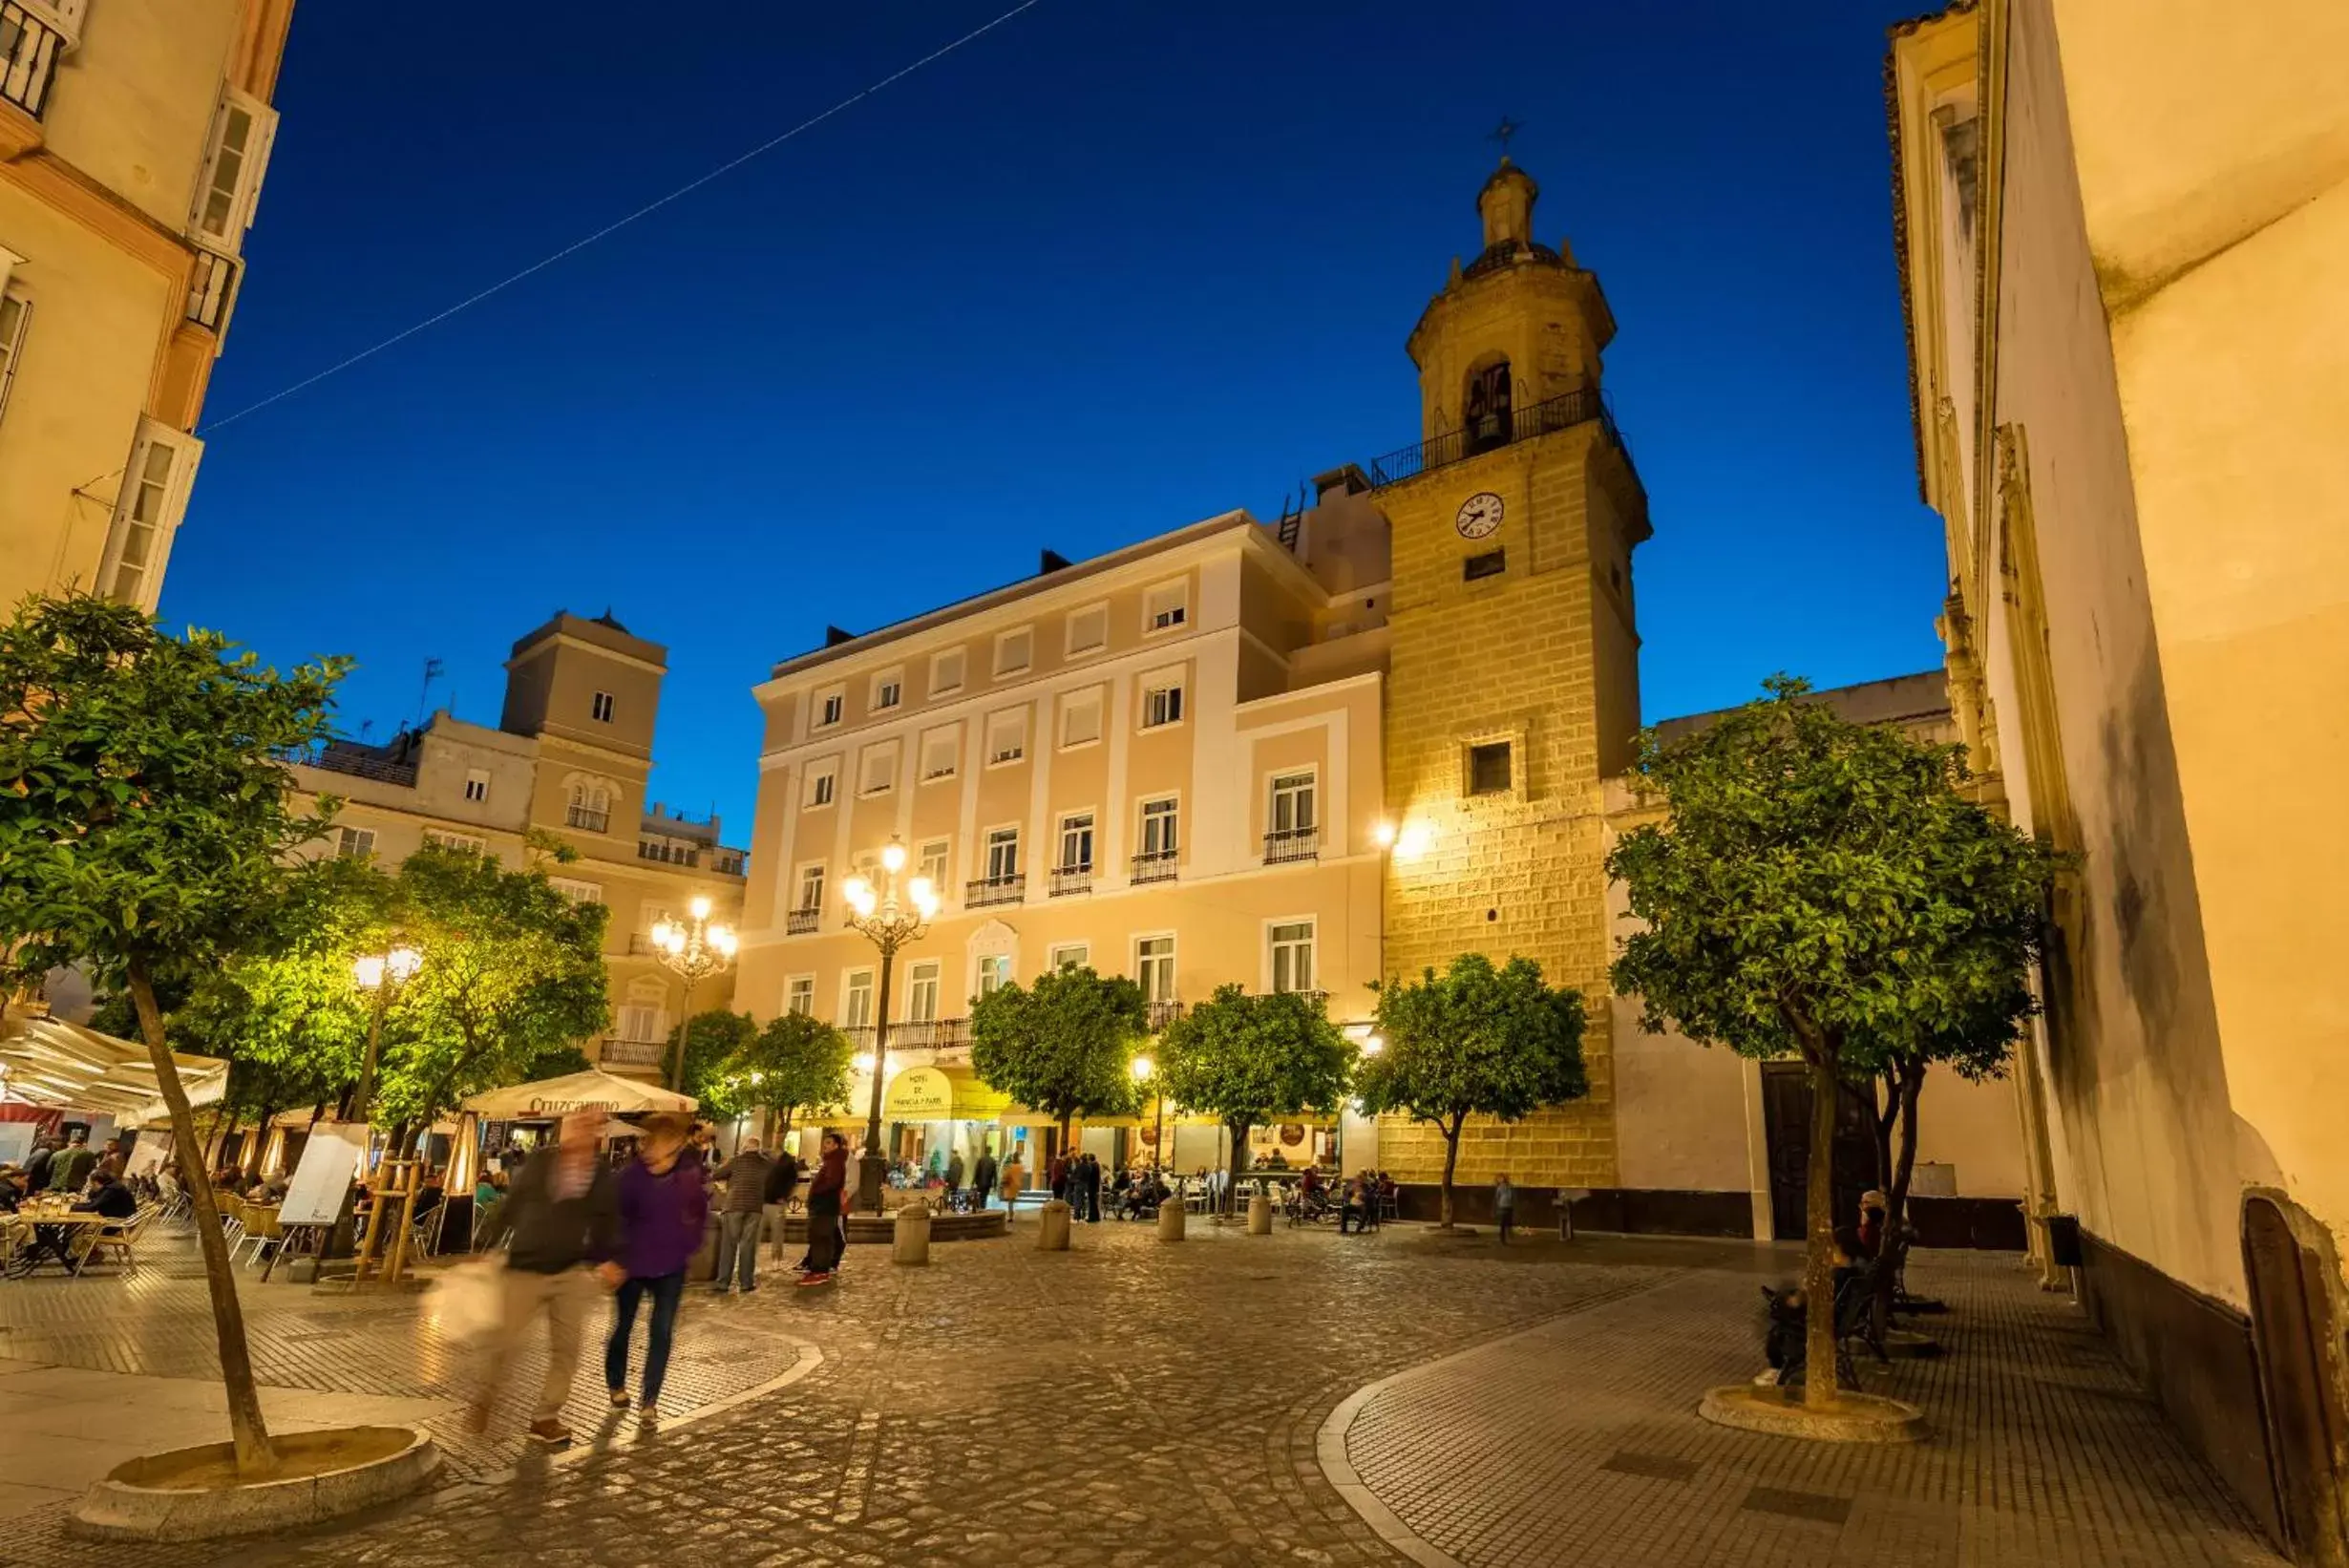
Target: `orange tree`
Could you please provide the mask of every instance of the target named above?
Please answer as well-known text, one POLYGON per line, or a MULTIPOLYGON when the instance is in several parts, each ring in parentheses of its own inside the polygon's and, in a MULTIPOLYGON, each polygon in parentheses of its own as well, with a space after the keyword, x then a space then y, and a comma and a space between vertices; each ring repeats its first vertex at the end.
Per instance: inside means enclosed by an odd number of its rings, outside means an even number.
POLYGON ((2042 904, 2057 862, 2050 851, 1964 797, 1962 749, 1919 742, 1890 727, 1849 723, 1809 693, 1807 683, 1781 675, 1766 683, 1766 696, 1669 745, 1643 735, 1636 778, 1665 806, 1665 819, 1628 832, 1607 858, 1641 928, 1624 940, 1610 975, 1617 991, 1640 998, 1644 1028, 1677 1028, 1690 1038, 1754 1057, 1798 1055, 1810 1073, 1813 1111, 1807 1199, 1807 1403, 1818 1408, 1834 1402, 1832 1148, 1839 1083, 1872 1078, 1888 1064, 1946 1054, 1953 1040, 2009 1039, 2036 1006, 2026 979, 2039 948, 2042 904))

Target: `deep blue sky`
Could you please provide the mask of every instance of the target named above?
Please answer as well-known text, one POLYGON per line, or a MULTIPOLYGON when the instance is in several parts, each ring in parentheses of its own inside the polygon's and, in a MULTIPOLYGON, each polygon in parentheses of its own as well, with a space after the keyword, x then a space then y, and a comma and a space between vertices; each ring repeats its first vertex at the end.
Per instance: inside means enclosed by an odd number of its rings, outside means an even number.
MULTIPOLYGON (((1745 0, 1534 0, 1436 8, 1392 0, 1046 0, 1012 22, 644 221, 361 365, 215 432, 169 573, 164 614, 218 626, 276 659, 355 653, 340 719, 379 738, 414 712, 422 660, 440 656, 460 715, 495 724, 509 643, 560 606, 618 617, 671 649, 654 795, 698 811, 714 803, 747 842, 758 726, 748 689, 779 656, 1030 573, 1044 545, 1079 558, 1238 505, 1269 518, 1305 476, 1416 440, 1417 392, 1402 341, 1451 260, 1479 244, 1472 197, 1495 158, 1486 135, 1504 110, 1526 124, 1513 151, 1543 185, 1536 230, 1598 270, 1619 325, 1606 382, 1651 497, 1655 537, 1638 555, 1648 717, 1734 703, 1781 667, 1830 685, 1933 667, 1940 531, 1915 498, 1879 80, 1885 29, 1916 0, 1757 7, 1745 0)), ((659 8, 612 0, 523 0, 420 20, 413 9, 307 1, 297 12, 278 100, 283 116, 238 313, 208 403, 219 420, 547 255, 995 16, 1013 1, 659 8)))

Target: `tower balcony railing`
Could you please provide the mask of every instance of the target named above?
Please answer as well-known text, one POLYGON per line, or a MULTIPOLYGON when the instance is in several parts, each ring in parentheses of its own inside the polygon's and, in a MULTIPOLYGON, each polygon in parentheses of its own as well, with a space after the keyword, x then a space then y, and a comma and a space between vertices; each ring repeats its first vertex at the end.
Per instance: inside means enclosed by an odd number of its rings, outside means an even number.
POLYGON ((1586 386, 1549 399, 1483 419, 1376 458, 1366 466, 1373 488, 1383 488, 1516 442, 1594 421, 1599 424, 1631 467, 1631 456, 1600 390, 1586 386))

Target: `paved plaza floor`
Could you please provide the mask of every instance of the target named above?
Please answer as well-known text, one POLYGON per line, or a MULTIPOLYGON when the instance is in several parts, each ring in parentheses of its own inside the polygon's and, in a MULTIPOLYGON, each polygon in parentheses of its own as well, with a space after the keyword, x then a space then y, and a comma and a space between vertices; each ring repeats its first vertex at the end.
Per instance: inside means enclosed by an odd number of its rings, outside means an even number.
MULTIPOLYGON (((586 1367, 572 1416, 585 1442, 556 1462, 521 1448, 508 1423, 483 1443, 457 1425, 470 1367, 439 1332, 428 1298, 352 1299, 278 1283, 246 1287, 257 1366, 287 1420, 342 1419, 330 1402, 376 1400, 412 1411, 451 1448, 451 1473, 434 1494, 340 1529, 265 1542, 106 1549, 114 1565, 380 1565, 899 1564, 1144 1568, 1148 1565, 1590 1564, 2276 1564, 2214 1478, 2189 1453, 2066 1301, 2036 1292, 2011 1258, 1941 1254, 1918 1260, 1912 1276, 1956 1308, 1932 1325, 1950 1354, 1867 1373, 1872 1387, 1919 1401, 1936 1428, 1931 1442, 1900 1451, 1804 1444, 1724 1431, 1693 1414, 1704 1386, 1750 1376, 1758 1361, 1759 1282, 1793 1273, 1791 1253, 1733 1243, 1589 1238, 1496 1246, 1400 1226, 1362 1239, 1283 1229, 1265 1239, 1199 1226, 1179 1245, 1115 1222, 1081 1228, 1071 1254, 1036 1253, 1030 1222, 1009 1240, 940 1246, 921 1270, 859 1247, 836 1287, 688 1298, 667 1419, 653 1430, 604 1415, 597 1368, 586 1367)), ((0 1563, 99 1560, 59 1534, 68 1481, 42 1455, 62 1433, 126 1452, 178 1442, 213 1359, 200 1280, 184 1248, 131 1280, 0 1283, 0 1480, 55 1492, 0 1497, 0 1563)))

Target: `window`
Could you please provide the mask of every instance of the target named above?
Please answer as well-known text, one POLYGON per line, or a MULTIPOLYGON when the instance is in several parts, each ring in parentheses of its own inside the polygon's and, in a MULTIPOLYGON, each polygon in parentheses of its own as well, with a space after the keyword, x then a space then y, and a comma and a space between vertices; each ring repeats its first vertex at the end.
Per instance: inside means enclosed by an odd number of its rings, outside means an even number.
POLYGON ((874 995, 874 975, 871 969, 852 971, 846 978, 841 1023, 844 1028, 855 1028, 871 1027, 873 1020, 874 995))
POLYGON ((916 874, 929 879, 934 889, 942 892, 948 876, 950 859, 950 842, 945 837, 924 841, 921 846, 917 859, 916 874))
POLYGON ((870 707, 876 711, 891 710, 899 706, 902 694, 902 673, 894 670, 876 677, 873 683, 870 707))
POLYGON ((984 876, 987 880, 998 881, 1015 878, 1019 873, 1019 830, 1015 828, 997 828, 987 834, 984 876))
POLYGON ((909 967, 905 1017, 907 1021, 919 1023, 934 1022, 939 1016, 941 982, 941 962, 934 959, 918 962, 909 967))
POLYGON ((203 172, 198 182, 191 225, 200 234, 234 254, 252 217, 277 117, 271 109, 233 90, 223 96, 211 129, 203 172))
POLYGON ((1015 710, 997 713, 989 717, 987 728, 987 759, 989 767, 1019 762, 1025 755, 1025 712, 1015 710))
POLYGON ((193 437, 143 417, 120 483, 99 575, 102 594, 122 604, 153 610, 176 531, 182 517, 201 448, 193 437))
POLYGON ((1067 652, 1071 657, 1098 652, 1108 645, 1108 610, 1106 605, 1093 605, 1074 612, 1069 618, 1067 629, 1067 652))
POLYGON ((1512 742, 1502 741, 1471 746, 1468 751, 1468 793, 1472 795, 1509 793, 1512 789, 1512 742))
POLYGON ((490 776, 486 770, 471 769, 467 773, 464 788, 464 797, 467 801, 480 803, 489 799, 490 776))
POLYGON ((795 909, 802 912, 818 912, 823 905, 827 877, 827 867, 820 862, 802 866, 800 873, 795 909))
POLYGON ((1154 587, 1145 596, 1145 634, 1162 632, 1184 625, 1187 619, 1187 583, 1178 582, 1154 587))
POLYGON ((1315 988, 1315 922, 1309 921, 1277 923, 1270 928, 1270 954, 1273 990, 1277 992, 1310 991, 1315 988))
POLYGON ((617 1008, 616 1035, 621 1041, 633 1044, 660 1043, 665 1037, 665 1008, 657 1004, 630 1002, 617 1008))
POLYGON ((787 1014, 809 1015, 814 1011, 814 975, 803 974, 789 977, 786 983, 784 1010, 787 1014))
POLYGON ((1506 445, 1513 436, 1513 385, 1509 362, 1504 360, 1472 371, 1466 389, 1464 402, 1465 449, 1470 456, 1506 445))
POLYGON ((934 778, 950 778, 954 777, 955 754, 961 749, 962 731, 957 730, 934 730, 921 738, 921 781, 925 784, 934 778))
POLYGON ((828 807, 834 802, 836 780, 837 761, 827 761, 811 767, 807 775, 803 795, 803 809, 815 809, 828 807))
POLYGON ((839 725, 844 715, 845 694, 837 689, 817 696, 815 728, 824 729, 839 725))
POLYGON ((1184 689, 1178 679, 1168 679, 1152 683, 1145 689, 1142 707, 1141 727, 1146 730, 1179 723, 1183 716, 1183 701, 1184 689))
POLYGON ((487 842, 482 837, 429 828, 424 831, 423 837, 426 843, 469 854, 483 855, 487 853, 487 842))
POLYGON ((1099 689, 1064 698, 1062 710, 1061 747, 1069 749, 1096 743, 1102 736, 1102 703, 1099 689))
POLYGON ((575 903, 603 903, 603 891, 600 883, 562 878, 549 878, 549 884, 557 892, 575 903))
POLYGON ((1146 856, 1174 856, 1178 850, 1178 803, 1174 797, 1144 801, 1140 809, 1140 853, 1146 856))
POLYGON ((932 657, 928 693, 933 699, 961 690, 964 678, 964 652, 959 647, 940 652, 932 657))
POLYGON ((1023 627, 1000 635, 996 640, 993 673, 999 679, 1026 671, 1032 662, 1032 637, 1030 628, 1023 627))
POLYGON ((4 416, 9 393, 21 353, 32 312, 31 303, 18 296, 0 295, 0 414, 4 416))
POLYGON ((865 749, 861 761, 859 791, 862 795, 874 795, 887 793, 894 787, 897 746, 893 743, 865 749))
POLYGON ((1136 942, 1136 963, 1137 980, 1146 1001, 1153 1004, 1172 1003, 1175 995, 1174 939, 1171 935, 1141 938, 1136 942))
POLYGON ((1474 581, 1501 575, 1505 572, 1505 550, 1497 549, 1465 558, 1463 563, 1463 581, 1474 581))
POLYGON ((371 855, 374 849, 375 830, 342 826, 334 829, 328 840, 335 858, 356 858, 371 855))
POLYGON ((1316 825, 1316 774, 1309 771, 1274 775, 1271 784, 1268 832, 1281 835, 1312 832, 1316 825))
POLYGON ((1007 955, 987 955, 978 959, 978 979, 977 991, 980 996, 984 996, 1004 987, 1011 982, 1011 958, 1007 955))
POLYGON ((565 817, 567 826, 588 832, 601 833, 607 831, 609 820, 610 792, 604 786, 581 782, 569 787, 565 817))
POLYGON ((593 719, 598 722, 610 723, 614 719, 615 704, 613 694, 600 690, 593 693, 591 711, 593 719))
POLYGON ((1054 971, 1085 967, 1090 964, 1090 945, 1084 943, 1056 944, 1048 951, 1048 968, 1054 971))
POLYGON ((1060 823, 1059 858, 1057 869, 1064 871, 1090 871, 1092 866, 1094 832, 1094 816, 1090 812, 1064 816, 1060 823))

